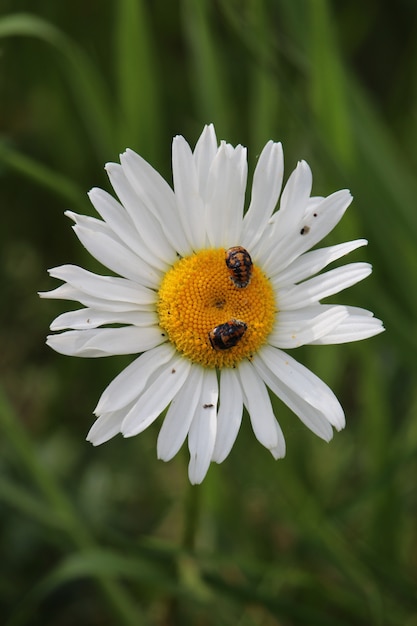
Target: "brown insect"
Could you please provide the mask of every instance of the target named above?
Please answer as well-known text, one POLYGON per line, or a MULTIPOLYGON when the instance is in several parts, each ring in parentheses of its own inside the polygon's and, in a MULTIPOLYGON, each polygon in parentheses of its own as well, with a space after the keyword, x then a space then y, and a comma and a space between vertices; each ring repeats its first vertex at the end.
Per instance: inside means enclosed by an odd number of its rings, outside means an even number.
POLYGON ((232 319, 214 328, 209 334, 209 339, 212 347, 216 350, 225 350, 236 346, 243 336, 247 329, 247 325, 243 321, 232 319))
POLYGON ((226 265, 229 271, 230 277, 237 288, 245 288, 250 282, 252 273, 253 265, 251 257, 247 250, 239 245, 228 249, 225 254, 226 265))

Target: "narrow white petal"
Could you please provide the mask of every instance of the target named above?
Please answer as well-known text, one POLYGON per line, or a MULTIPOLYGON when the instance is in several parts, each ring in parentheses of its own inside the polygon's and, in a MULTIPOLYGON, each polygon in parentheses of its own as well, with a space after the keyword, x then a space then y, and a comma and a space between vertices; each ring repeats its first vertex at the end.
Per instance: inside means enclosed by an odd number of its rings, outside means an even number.
POLYGON ((307 306, 316 303, 320 300, 329 296, 337 293, 355 284, 370 275, 372 268, 370 264, 366 263, 352 263, 329 271, 323 274, 317 276, 291 288, 281 290, 279 294, 279 305, 282 310, 295 309, 307 306))
POLYGON ((71 285, 65 284, 46 292, 38 292, 39 297, 45 299, 61 299, 81 302, 78 297, 83 294, 80 290, 73 288, 71 285))
POLYGON ((287 267, 298 257, 318 243, 333 229, 343 216, 352 199, 351 194, 346 190, 340 190, 319 201, 310 199, 305 213, 291 232, 280 233, 279 225, 275 222, 269 232, 268 238, 264 242, 255 259, 259 261, 269 276, 273 276, 287 267))
POLYGON ((72 228, 81 242, 91 255, 106 267, 123 277, 137 282, 147 287, 155 288, 159 285, 161 275, 148 265, 128 248, 124 244, 120 243, 109 233, 98 232, 96 229, 77 224, 72 228))
POLYGON ((75 224, 80 224, 87 227, 99 232, 112 234, 120 243, 122 241, 103 220, 90 216, 78 214, 70 210, 66 210, 63 214, 67 217, 75 224))
POLYGON ((161 271, 166 271, 168 264, 160 258, 159 251, 163 257, 163 250, 156 250, 159 242, 155 237, 153 240, 145 240, 143 236, 143 225, 144 219, 140 220, 142 224, 141 231, 137 231, 134 222, 124 207, 108 193, 102 189, 94 188, 88 194, 90 200, 97 212, 119 238, 126 245, 145 262, 161 271))
POLYGON ((158 317, 156 311, 136 311, 116 312, 102 311, 89 308, 85 308, 79 310, 67 312, 57 317, 52 323, 50 327, 51 331, 58 331, 66 329, 83 330, 96 328, 103 325, 112 324, 122 324, 140 326, 154 326, 158 324, 158 317))
POLYGON ((133 189, 152 214, 155 216, 161 225, 165 234, 177 252, 184 256, 190 253, 190 247, 187 241, 178 219, 174 192, 156 170, 141 157, 131 150, 127 150, 120 158, 122 167, 125 174, 133 189))
POLYGON ((191 362, 185 359, 180 357, 176 354, 164 367, 159 370, 158 375, 140 396, 138 400, 134 405, 125 418, 122 424, 122 432, 123 436, 128 437, 134 436, 146 429, 161 413, 169 404, 184 384, 191 367, 191 362))
POLYGON ((252 248, 262 236, 267 223, 271 216, 277 204, 281 190, 284 166, 282 144, 269 141, 264 148, 260 156, 255 169, 252 186, 251 202, 247 212, 244 217, 242 239, 242 245, 246 248, 252 248))
POLYGON ((274 424, 276 431, 277 439, 278 441, 276 446, 270 448, 270 451, 275 460, 285 457, 286 453, 286 444, 284 436, 281 428, 276 418, 274 424))
POLYGON ((294 325, 303 324, 309 320, 315 321, 313 320, 326 311, 329 311, 335 308, 342 308, 348 315, 348 307, 342 305, 322 304, 316 304, 300 309, 279 311, 277 314, 276 326, 273 332, 276 332, 277 329, 281 327, 285 328, 286 330, 290 330, 294 325))
POLYGON ((49 270, 49 276, 65 281, 82 292, 103 299, 122 301, 137 305, 144 304, 155 304, 156 298, 155 291, 141 285, 136 282, 122 278, 98 275, 74 265, 63 265, 49 270))
POLYGON ((293 232, 306 212, 307 204, 310 197, 312 185, 312 173, 310 168, 305 161, 300 161, 295 169, 290 176, 284 188, 281 198, 279 211, 274 214, 273 220, 275 221, 277 230, 280 234, 282 240, 287 234, 293 232))
POLYGON ((348 313, 348 317, 340 322, 335 328, 329 329, 328 333, 312 342, 314 344, 338 344, 366 339, 381 333, 385 330, 382 321, 373 317, 373 314, 369 311, 355 307, 346 307, 348 313))
POLYGON ((163 221, 175 208, 175 199, 173 190, 160 174, 144 159, 139 154, 128 148, 124 153, 120 155, 120 161, 123 169, 132 187, 136 192, 139 197, 143 200, 159 221, 163 221))
POLYGON ((117 328, 103 328, 88 330, 71 330, 55 335, 48 335, 46 343, 54 350, 67 356, 98 357, 138 353, 153 348, 162 343, 165 339, 159 327, 149 327, 141 328, 132 326, 117 328))
POLYGON ((183 444, 188 433, 200 399, 204 374, 204 369, 197 366, 192 366, 188 378, 171 403, 159 433, 157 444, 157 452, 158 458, 167 461, 173 458, 177 453, 183 444))
POLYGON ((205 476, 209 467, 211 460, 215 443, 217 421, 216 417, 218 397, 218 384, 215 370, 207 370, 204 372, 203 383, 199 404, 197 407, 194 418, 191 425, 188 438, 188 443, 190 454, 190 460, 188 470, 189 477, 191 484, 197 484, 201 483, 205 476))
MULTIPOLYGON (((145 233, 149 236, 144 238, 145 210, 141 214, 141 227, 140 231, 137 230, 133 221, 125 208, 108 193, 98 188, 93 188, 88 194, 91 201, 96 210, 119 238, 136 254, 147 263, 161 271, 166 271, 168 263, 161 258, 156 251, 158 247, 162 248, 162 244, 156 237, 152 237, 153 233, 148 231, 145 233)), ((166 247, 164 251, 161 255, 163 258, 166 247)))
POLYGON ((339 430, 345 426, 345 420, 343 410, 335 395, 325 383, 309 370, 287 354, 276 348, 269 346, 264 346, 258 353, 259 357, 274 375, 279 380, 302 399, 323 414, 329 422, 339 430))
POLYGON ((263 360, 261 353, 254 358, 253 363, 259 375, 272 392, 290 408, 308 428, 318 436, 327 442, 331 440, 333 436, 333 429, 325 414, 324 414, 311 405, 298 395, 297 392, 289 388, 263 360))
POLYGON ((277 424, 265 384, 254 368, 249 362, 244 361, 239 364, 238 370, 243 394, 244 403, 248 411, 254 433, 259 442, 271 451, 274 450, 274 457, 278 451, 279 456, 285 456, 285 442, 280 428, 277 428, 277 424))
POLYGON ((247 169, 246 150, 239 145, 234 149, 228 144, 222 143, 210 169, 208 184, 209 198, 206 207, 206 226, 209 242, 214 247, 227 247, 239 244, 241 232, 245 189, 246 189, 247 169))
POLYGON ((108 193, 100 188, 92 188, 88 194, 90 200, 97 212, 104 221, 118 237, 122 241, 133 251, 137 252, 141 242, 136 233, 133 222, 123 206, 108 193))
POLYGON ((143 257, 148 260, 149 256, 157 256, 163 263, 170 264, 175 258, 175 246, 169 235, 169 228, 166 234, 163 225, 147 206, 144 201, 136 192, 132 187, 123 170, 121 165, 113 163, 107 163, 106 170, 110 181, 115 191, 130 217, 143 243, 143 257))
POLYGON ((174 138, 172 149, 172 162, 174 186, 178 210, 182 226, 186 235, 191 248, 194 250, 202 249, 205 245, 205 212, 203 200, 199 193, 199 186, 194 157, 188 144, 183 137, 179 136, 174 138))
POLYGON ((233 369, 225 368, 221 370, 220 379, 220 402, 217 420, 217 431, 215 445, 213 453, 212 460, 218 463, 223 462, 230 452, 236 439, 242 421, 243 405, 243 399, 242 392, 238 377, 236 373, 233 369))
POLYGON ((362 246, 367 245, 367 240, 361 239, 352 241, 308 252, 299 257, 289 266, 281 272, 279 272, 271 279, 275 288, 280 288, 300 282, 316 274, 326 267, 326 266, 362 246))
POLYGON ((203 131, 195 146, 194 155, 194 159, 196 166, 198 181, 199 193, 204 202, 207 202, 208 192, 208 181, 210 168, 218 149, 215 131, 213 124, 204 127, 203 131))
POLYGON ((121 424, 126 414, 126 409, 124 409, 103 414, 95 421, 88 433, 86 439, 95 446, 101 445, 116 435, 120 433, 121 424))
POLYGON ((346 308, 342 306, 333 305, 317 305, 312 307, 291 311, 283 311, 278 313, 276 327, 268 338, 268 342, 275 347, 286 349, 294 348, 314 342, 329 333, 339 324, 349 316, 346 308))
MULTIPOLYGON (((126 301, 119 301, 116 299, 106 299, 90 295, 78 289, 67 283, 65 283, 57 288, 48 292, 40 292, 39 296, 43 298, 52 299, 61 299, 79 302, 85 306, 90 307, 97 310, 113 312, 124 312, 151 311, 155 311, 155 303, 138 303, 126 301)), ((151 292, 153 299, 155 299, 155 292, 151 292)), ((104 289, 103 284, 103 295, 108 293, 104 289)), ((138 285, 139 290, 144 289, 138 285)))
POLYGON ((143 353, 118 374, 107 387, 102 394, 94 411, 97 416, 106 412, 113 412, 125 407, 139 397, 145 388, 153 378, 156 372, 175 356, 175 351, 170 343, 165 343, 143 353))

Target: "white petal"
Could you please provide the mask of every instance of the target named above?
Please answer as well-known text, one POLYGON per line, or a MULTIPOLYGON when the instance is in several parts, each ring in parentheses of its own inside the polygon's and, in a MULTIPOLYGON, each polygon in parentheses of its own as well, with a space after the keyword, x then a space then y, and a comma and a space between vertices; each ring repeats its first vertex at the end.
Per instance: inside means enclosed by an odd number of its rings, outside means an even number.
POLYGON ((152 214, 157 218, 161 225, 165 234, 177 252, 184 256, 190 253, 190 248, 178 219, 176 208, 174 192, 156 170, 141 157, 131 150, 127 150, 120 158, 122 167, 125 174, 133 189, 152 214))
POLYGON ((329 329, 328 333, 312 342, 314 344, 338 344, 366 339, 381 333, 385 330, 381 320, 374 318, 372 313, 366 310, 354 307, 346 307, 349 314, 347 318, 343 320, 333 329, 329 329))
POLYGON ((183 444, 188 433, 200 399, 204 374, 204 369, 197 366, 192 366, 188 378, 171 403, 158 436, 157 447, 157 452, 158 458, 167 461, 173 458, 177 453, 183 444))
POLYGON ((125 418, 122 424, 122 434, 126 437, 134 436, 146 429, 161 413, 169 404, 184 384, 191 367, 191 362, 184 358, 180 357, 176 354, 158 373, 158 375, 152 383, 146 388, 125 418))
MULTIPOLYGON (((39 296, 43 298, 52 299, 62 299, 76 301, 86 306, 97 310, 113 312, 126 312, 151 311, 155 311, 155 302, 147 304, 125 301, 119 301, 115 299, 105 299, 89 295, 67 283, 53 290, 46 292, 40 292, 39 296)), ((151 292, 153 299, 155 298, 154 292, 151 292)), ((103 288, 103 294, 108 294, 103 288)), ((144 289, 138 285, 139 290, 144 289)))
POLYGON ((175 247, 169 235, 169 228, 166 234, 163 226, 158 219, 147 206, 144 201, 136 192, 132 187, 123 170, 122 165, 111 163, 106 164, 106 170, 113 188, 126 210, 135 226, 136 230, 144 244, 143 257, 148 260, 149 256, 157 256, 163 263, 170 264, 175 258, 175 247))
POLYGON ((120 433, 121 424, 126 414, 126 409, 124 409, 117 411, 106 413, 99 417, 94 423, 87 435, 86 439, 95 446, 100 445, 120 433))
POLYGON ((294 309, 301 308, 316 303, 320 300, 329 296, 337 293, 355 284, 370 275, 372 268, 370 264, 366 263, 352 263, 329 271, 323 274, 317 276, 291 288, 281 290, 279 294, 279 305, 282 310, 294 309))
POLYGON ((367 245, 367 240, 363 239, 359 239, 354 241, 344 243, 308 252, 298 258, 288 267, 281 272, 279 272, 271 279, 275 288, 279 289, 283 287, 297 283, 310 277, 316 274, 331 263, 345 255, 362 246, 367 245))
POLYGON ((108 193, 98 188, 93 188, 88 194, 91 201, 96 210, 119 238, 136 254, 147 263, 161 271, 166 271, 168 266, 167 262, 163 261, 156 252, 158 245, 162 246, 156 238, 150 238, 153 233, 147 232, 148 237, 144 238, 145 210, 141 214, 141 227, 140 231, 137 230, 133 221, 125 208, 108 193))
POLYGON ((172 189, 160 174, 144 159, 139 154, 128 148, 124 153, 120 155, 120 161, 124 171, 132 187, 156 217, 162 222, 175 208, 175 197, 172 189))
POLYGON ((198 181, 199 193, 204 202, 207 202, 208 192, 208 181, 210 168, 218 149, 216 136, 213 124, 204 127, 203 131, 195 146, 194 155, 194 159, 196 166, 198 181))
POLYGON ((323 414, 329 422, 339 430, 345 426, 345 420, 343 410, 335 395, 325 383, 309 370, 287 354, 276 348, 269 346, 264 346, 258 353, 259 357, 269 369, 287 388, 291 390, 302 399, 323 414))
POLYGON ((174 357, 175 351, 170 343, 165 343, 143 353, 124 369, 107 387, 102 394, 96 407, 94 413, 97 415, 107 412, 113 412, 126 406, 130 403, 137 399, 161 367, 174 357))
POLYGON ((227 248, 234 245, 238 245, 241 233, 245 190, 246 186, 247 170, 246 149, 239 145, 234 149, 228 144, 222 142, 210 170, 208 183, 209 197, 206 207, 206 226, 209 242, 214 247, 223 247, 227 248))
POLYGON ((237 374, 233 369, 223 368, 220 374, 220 404, 217 419, 217 431, 215 445, 212 457, 212 460, 218 463, 223 462, 230 452, 235 441, 242 421, 243 403, 242 391, 237 374))
POLYGON ((110 233, 98 232, 97 229, 83 226, 78 223, 72 228, 81 242, 91 255, 106 267, 118 274, 124 277, 137 282, 147 287, 156 288, 160 282, 160 274, 158 273, 123 244, 118 242, 115 237, 110 233))
POLYGON ((60 353, 68 356, 97 357, 138 353, 155 347, 165 340, 159 327, 149 327, 141 328, 132 326, 117 328, 103 328, 88 330, 71 330, 55 335, 49 335, 46 342, 51 348, 60 353))
POLYGON ((350 193, 346 190, 340 190, 318 202, 309 202, 305 214, 291 232, 281 233, 278 228, 279 224, 274 223, 269 231, 269 235, 263 246, 259 251, 259 261, 269 276, 273 276, 287 267, 303 253, 310 249, 325 237, 336 225, 341 219, 352 200, 350 193))
POLYGON ((203 384, 199 404, 190 428, 188 439, 188 443, 190 454, 190 459, 188 471, 191 484, 197 484, 201 483, 207 472, 212 457, 216 435, 216 428, 217 422, 216 418, 218 395, 218 386, 216 372, 209 369, 204 372, 203 384))
POLYGON ((285 442, 280 428, 275 418, 267 390, 264 383, 254 368, 249 362, 244 361, 239 364, 238 371, 243 393, 244 403, 248 411, 254 433, 259 442, 271 451, 276 458, 285 456, 285 442))
POLYGON ((277 445, 270 449, 270 451, 275 460, 285 457, 286 451, 286 445, 284 436, 281 428, 277 420, 275 420, 274 424, 276 431, 277 437, 277 441, 278 439, 277 445))
POLYGON ((279 211, 274 214, 274 220, 276 224, 276 229, 280 234, 280 238, 284 239, 287 233, 292 233, 304 215, 311 192, 312 184, 312 173, 310 168, 305 161, 300 161, 295 169, 290 176, 284 188, 281 198, 279 211))
POLYGON ((38 292, 39 297, 46 299, 61 299, 82 302, 79 300, 79 296, 84 294, 79 290, 74 288, 70 285, 64 284, 52 290, 45 292, 38 292))
POLYGON ((318 436, 327 442, 331 440, 333 436, 333 430, 331 425, 326 416, 299 396, 296 392, 283 383, 273 370, 263 361, 261 353, 254 357, 253 363, 259 375, 272 392, 290 408, 308 428, 318 436))
POLYGON ((277 204, 281 190, 284 166, 282 144, 269 141, 264 148, 259 158, 254 174, 252 186, 251 201, 247 212, 244 217, 242 239, 242 245, 246 248, 251 249, 258 241, 262 236, 267 223, 271 216, 277 204))
POLYGON ((278 312, 276 327, 268 338, 268 342, 275 347, 286 349, 294 348, 314 342, 329 333, 339 324, 349 316, 346 307, 334 305, 317 305, 297 310, 285 311, 278 312))
POLYGON ((145 304, 155 304, 156 300, 156 295, 154 291, 135 282, 123 278, 98 275, 77 266, 71 265, 63 265, 49 270, 49 276, 65 281, 82 292, 99 298, 126 302, 136 305, 145 304))
POLYGON ((154 326, 158 324, 158 317, 156 311, 137 311, 117 312, 101 311, 90 308, 86 308, 75 311, 71 311, 60 315, 53 321, 50 327, 51 331, 58 331, 66 329, 84 330, 96 328, 103 325, 112 324, 123 324, 139 326, 154 326))
POLYGON ((179 136, 174 138, 172 149, 172 162, 174 186, 178 210, 182 226, 186 235, 191 248, 194 250, 202 249, 205 245, 205 211, 203 201, 199 193, 197 172, 193 155, 189 146, 183 137, 179 136))

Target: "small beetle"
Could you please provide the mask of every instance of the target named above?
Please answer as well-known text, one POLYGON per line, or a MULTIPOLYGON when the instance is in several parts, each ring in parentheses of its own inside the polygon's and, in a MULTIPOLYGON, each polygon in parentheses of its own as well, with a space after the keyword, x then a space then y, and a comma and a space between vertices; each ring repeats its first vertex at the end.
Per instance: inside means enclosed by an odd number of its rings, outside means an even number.
POLYGON ((237 288, 245 288, 250 283, 253 265, 250 255, 246 249, 240 246, 236 246, 228 249, 225 254, 226 265, 229 271, 231 279, 237 288))
POLYGON ((229 349, 237 345, 246 331, 248 326, 243 321, 232 319, 215 327, 209 334, 209 339, 212 347, 216 350, 224 350, 229 349))

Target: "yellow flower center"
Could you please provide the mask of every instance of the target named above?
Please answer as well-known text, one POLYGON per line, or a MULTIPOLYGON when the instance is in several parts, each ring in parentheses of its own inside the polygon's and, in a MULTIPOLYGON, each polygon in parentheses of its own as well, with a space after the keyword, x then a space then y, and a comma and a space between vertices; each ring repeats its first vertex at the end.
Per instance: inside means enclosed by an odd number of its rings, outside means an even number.
POLYGON ((160 325, 178 351, 195 363, 211 368, 234 367, 244 358, 250 358, 266 340, 273 327, 276 311, 273 287, 259 267, 253 265, 249 283, 243 288, 237 285, 236 278, 226 264, 226 251, 222 249, 206 249, 177 261, 164 277, 159 290, 158 311, 160 325))

